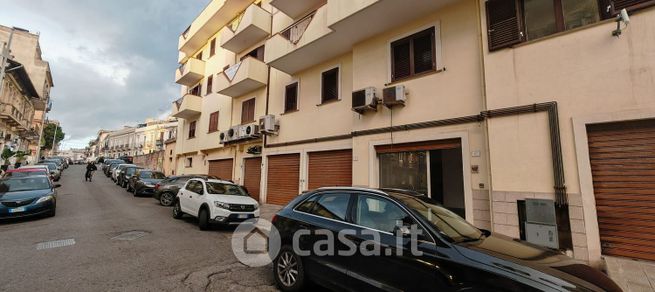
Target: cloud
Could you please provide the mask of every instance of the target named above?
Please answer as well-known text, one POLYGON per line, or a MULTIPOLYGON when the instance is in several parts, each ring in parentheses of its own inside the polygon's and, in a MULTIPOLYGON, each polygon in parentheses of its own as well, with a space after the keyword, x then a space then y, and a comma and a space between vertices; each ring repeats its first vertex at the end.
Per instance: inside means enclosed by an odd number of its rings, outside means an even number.
POLYGON ((83 145, 101 129, 112 129, 136 123, 150 117, 165 117, 170 110, 171 101, 177 98, 180 89, 174 82, 174 71, 177 67, 177 41, 179 35, 207 4, 208 0, 116 0, 112 1, 96 0, 85 1, 71 0, 50 1, 46 0, 0 0, 0 25, 15 26, 39 32, 41 36, 41 46, 44 57, 51 65, 55 86, 52 91, 53 105, 49 118, 59 120, 67 135, 66 142, 70 145, 83 145))

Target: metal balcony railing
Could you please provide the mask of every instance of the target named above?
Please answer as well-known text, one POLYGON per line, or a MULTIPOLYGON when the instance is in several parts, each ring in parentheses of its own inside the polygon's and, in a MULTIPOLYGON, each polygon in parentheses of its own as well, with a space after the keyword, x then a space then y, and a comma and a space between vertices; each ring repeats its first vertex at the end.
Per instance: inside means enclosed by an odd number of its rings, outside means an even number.
POLYGON ((297 44, 299 42, 307 28, 313 19, 316 13, 316 10, 308 15, 302 18, 281 32, 279 34, 288 40, 293 44, 297 44))

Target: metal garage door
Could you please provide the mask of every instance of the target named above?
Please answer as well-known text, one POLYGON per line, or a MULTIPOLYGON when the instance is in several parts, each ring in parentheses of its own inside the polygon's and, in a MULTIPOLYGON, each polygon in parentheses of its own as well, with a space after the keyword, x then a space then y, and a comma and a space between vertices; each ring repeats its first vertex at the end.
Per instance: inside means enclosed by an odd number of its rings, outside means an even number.
POLYGON ((268 156, 267 183, 267 203, 281 205, 285 205, 299 194, 299 183, 300 155, 298 154, 288 154, 284 155, 268 156))
POLYGON ((215 160, 209 162, 209 170, 208 174, 213 175, 225 180, 232 180, 233 166, 233 159, 226 159, 222 160, 215 160))
POLYGON ((320 187, 333 186, 352 186, 352 150, 348 150, 329 151, 319 152, 315 152, 309 153, 308 168, 308 189, 315 189, 320 187))
POLYGON ((655 120, 605 124, 589 126, 588 131, 589 149, 602 250, 603 254, 651 260, 655 260, 655 120))
POLYGON ((248 190, 250 194, 255 200, 260 201, 260 192, 261 170, 261 163, 262 159, 259 157, 251 158, 245 159, 244 166, 244 185, 248 190))

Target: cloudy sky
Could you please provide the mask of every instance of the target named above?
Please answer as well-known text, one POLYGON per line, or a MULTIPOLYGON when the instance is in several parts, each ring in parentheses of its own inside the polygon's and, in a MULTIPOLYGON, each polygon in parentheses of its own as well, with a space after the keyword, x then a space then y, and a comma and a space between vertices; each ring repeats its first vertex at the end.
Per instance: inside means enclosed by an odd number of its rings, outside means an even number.
POLYGON ((165 116, 170 112, 171 103, 179 94, 179 88, 174 82, 174 71, 177 66, 177 41, 179 35, 207 4, 207 0, 0 0, 0 24, 7 26, 16 26, 40 33, 40 40, 44 58, 50 62, 55 86, 52 91, 53 108, 48 118, 61 121, 66 137, 62 148, 78 148, 86 146, 89 140, 94 137, 99 129, 112 129, 134 124, 147 118, 165 116))

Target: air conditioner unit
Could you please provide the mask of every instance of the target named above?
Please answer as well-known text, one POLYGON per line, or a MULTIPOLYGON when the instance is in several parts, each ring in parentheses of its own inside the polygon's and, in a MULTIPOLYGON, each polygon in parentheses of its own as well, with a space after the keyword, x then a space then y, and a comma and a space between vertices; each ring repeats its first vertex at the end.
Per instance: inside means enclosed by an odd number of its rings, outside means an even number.
POLYGON ((368 87, 361 90, 356 91, 352 92, 352 110, 361 114, 368 110, 377 111, 378 98, 376 96, 376 89, 373 87, 368 87))
POLYGON ((255 124, 251 124, 249 125, 241 126, 240 131, 240 136, 244 139, 252 138, 256 138, 260 137, 260 134, 259 125, 255 124))
POLYGON ((383 89, 383 104, 389 108, 395 105, 399 105, 404 106, 406 101, 407 91, 404 85, 397 85, 399 86, 388 87, 383 89))
POLYGON ((245 137, 243 134, 242 129, 244 126, 239 125, 237 126, 233 126, 229 131, 228 129, 229 134, 230 132, 232 133, 231 136, 233 141, 240 140, 244 139, 245 137))
POLYGON ((279 131, 279 123, 276 119, 274 115, 268 115, 261 117, 259 120, 259 130, 261 133, 266 135, 275 134, 279 131))
POLYGON ((232 141, 228 133, 228 131, 224 131, 219 134, 220 142, 221 144, 225 144, 230 142, 232 141))

